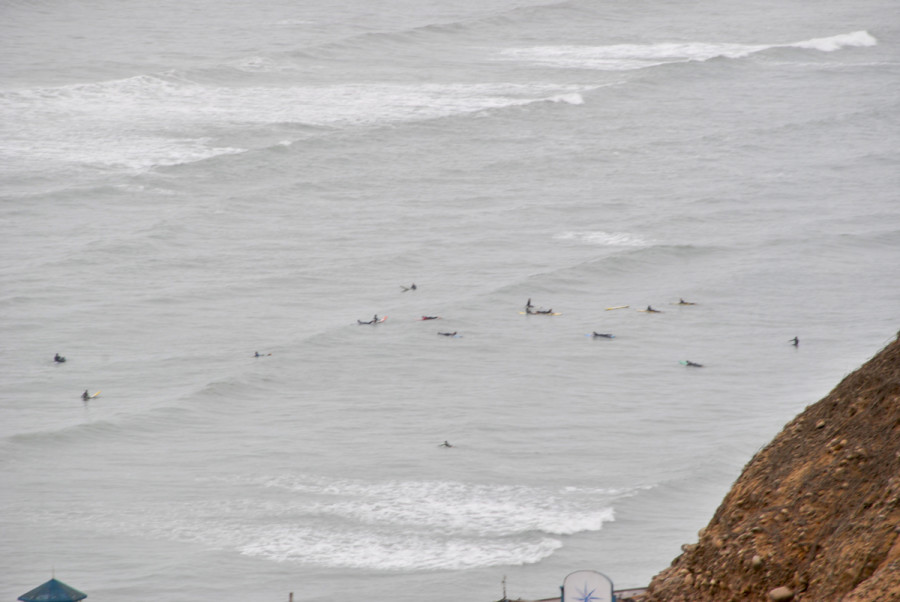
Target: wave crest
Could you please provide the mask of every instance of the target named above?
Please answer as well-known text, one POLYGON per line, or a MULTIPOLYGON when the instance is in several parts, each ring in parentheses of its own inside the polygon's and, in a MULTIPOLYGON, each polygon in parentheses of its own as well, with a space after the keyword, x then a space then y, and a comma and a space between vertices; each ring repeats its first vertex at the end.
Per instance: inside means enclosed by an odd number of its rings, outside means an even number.
POLYGON ((785 45, 775 44, 753 44, 690 42, 645 44, 622 44, 598 46, 545 46, 510 48, 500 51, 504 59, 523 61, 550 67, 622 71, 641 69, 671 63, 697 61, 701 62, 717 58, 743 58, 759 52, 775 48, 800 48, 830 52, 846 47, 876 46, 877 40, 866 31, 858 31, 825 38, 818 38, 785 45))

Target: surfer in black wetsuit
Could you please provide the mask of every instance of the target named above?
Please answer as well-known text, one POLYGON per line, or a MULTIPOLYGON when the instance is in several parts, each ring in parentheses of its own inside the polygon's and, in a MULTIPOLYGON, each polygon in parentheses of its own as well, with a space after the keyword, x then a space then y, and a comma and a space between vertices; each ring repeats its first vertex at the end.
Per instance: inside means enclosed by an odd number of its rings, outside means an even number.
POLYGON ((552 314, 553 312, 552 307, 551 309, 545 310, 536 310, 531 313, 543 315, 552 314))
POLYGON ((457 332, 455 331, 453 332, 438 332, 439 335, 451 337, 452 336, 456 336, 457 334, 457 332))
POLYGON ((439 316, 423 316, 422 315, 421 320, 430 320, 439 319, 439 316))
POLYGON ((438 445, 441 447, 451 448, 453 447, 446 439, 442 444, 438 445))
POLYGON ((799 341, 798 337, 795 336, 790 342, 792 343, 792 345, 796 347, 799 346, 799 341))
POLYGON ((66 358, 56 353, 54 359, 55 363, 62 363, 66 362, 66 358))
POLYGON ((661 313, 660 310, 657 310, 651 307, 651 305, 648 305, 646 310, 645 311, 649 313, 661 313))
POLYGON ((598 338, 614 338, 614 335, 607 333, 597 333, 595 330, 592 334, 593 337, 598 338))
POLYGON ((525 310, 526 308, 526 313, 530 313, 530 311, 533 307, 532 303, 531 302, 531 298, 529 298, 526 303, 525 310))
POLYGON ((682 298, 680 298, 679 303, 679 305, 695 305, 695 303, 686 301, 682 298))
POLYGON ((85 401, 89 400, 90 398, 90 396, 88 390, 85 390, 82 395, 82 399, 85 401))
POLYGON ((691 367, 703 367, 702 364, 697 363, 687 360, 684 365, 691 367))

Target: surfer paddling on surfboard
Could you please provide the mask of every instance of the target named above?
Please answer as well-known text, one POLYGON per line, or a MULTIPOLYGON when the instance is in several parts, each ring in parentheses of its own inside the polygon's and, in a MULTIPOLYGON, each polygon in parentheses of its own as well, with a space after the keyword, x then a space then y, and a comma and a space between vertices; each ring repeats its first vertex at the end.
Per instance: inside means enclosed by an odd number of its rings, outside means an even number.
POLYGON ((595 338, 610 338, 610 339, 614 338, 614 335, 609 333, 598 333, 595 330, 591 335, 595 338))
POLYGON ((55 363, 62 363, 66 362, 66 358, 56 353, 54 359, 55 363))
POLYGON ((371 321, 363 321, 358 319, 357 321, 359 325, 375 325, 385 321, 387 318, 386 316, 380 318, 376 313, 371 321))

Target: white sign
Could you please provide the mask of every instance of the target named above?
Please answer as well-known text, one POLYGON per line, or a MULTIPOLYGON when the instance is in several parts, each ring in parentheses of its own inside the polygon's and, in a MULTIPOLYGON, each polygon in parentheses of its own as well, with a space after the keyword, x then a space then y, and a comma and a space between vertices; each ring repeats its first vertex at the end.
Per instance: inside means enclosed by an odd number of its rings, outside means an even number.
POLYGON ((562 602, 613 602, 613 584, 607 577, 598 572, 585 570, 572 573, 565 578, 563 585, 563 593, 562 602))

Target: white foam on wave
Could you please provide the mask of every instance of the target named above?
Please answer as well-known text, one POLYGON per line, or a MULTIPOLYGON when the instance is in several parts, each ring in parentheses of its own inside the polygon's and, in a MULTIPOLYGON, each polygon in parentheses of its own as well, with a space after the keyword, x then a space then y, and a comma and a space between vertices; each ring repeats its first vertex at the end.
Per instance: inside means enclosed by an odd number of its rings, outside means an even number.
POLYGON ((717 57, 739 58, 768 47, 734 44, 684 43, 660 43, 651 45, 625 44, 602 46, 545 46, 526 48, 513 48, 502 51, 502 56, 507 59, 526 61, 550 67, 622 71, 635 70, 673 62, 702 61, 717 57))
POLYGON ((553 102, 564 103, 575 105, 580 105, 585 103, 584 99, 580 93, 572 93, 564 94, 555 96, 548 99, 553 102))
POLYGON ((460 537, 438 538, 422 534, 398 532, 378 533, 362 530, 338 532, 334 531, 323 531, 285 525, 256 532, 250 540, 238 547, 240 553, 281 562, 295 562, 333 568, 349 568, 387 571, 402 570, 459 570, 502 565, 518 565, 535 563, 549 556, 563 545, 560 541, 547 537, 540 537, 529 540, 481 540, 460 537))
POLYGON ((311 508, 316 512, 360 524, 383 525, 389 524, 414 528, 423 528, 436 533, 449 534, 466 533, 479 536, 506 536, 533 531, 559 535, 600 530, 603 523, 613 518, 610 507, 597 508, 592 502, 602 497, 608 503, 612 494, 570 489, 555 493, 526 487, 508 486, 476 485, 454 482, 421 481, 376 483, 356 481, 311 481, 307 479, 277 478, 266 481, 265 486, 285 488, 294 491, 329 496, 327 500, 315 503, 311 508))
MULTIPOLYGON (((219 155, 244 152, 244 144, 228 143, 231 137, 241 140, 244 132, 251 136, 257 127, 275 124, 293 124, 337 128, 377 125, 436 118, 528 104, 546 100, 579 104, 582 100, 577 93, 585 87, 542 84, 405 84, 383 83, 327 85, 216 86, 196 83, 173 76, 140 76, 113 81, 0 93, 0 157, 28 157, 38 164, 48 160, 109 166, 124 166, 140 170, 150 167, 187 163, 219 155)), ((264 71, 273 68, 266 60, 250 59, 239 68, 264 71)))
POLYGON ((643 247, 648 246, 649 243, 645 240, 632 234, 624 232, 588 231, 566 231, 553 236, 559 240, 572 241, 580 244, 602 246, 643 247))
POLYGON ((622 44, 598 46, 569 45, 508 48, 501 51, 503 59, 522 61, 549 67, 623 71, 641 69, 674 62, 705 61, 716 58, 742 58, 758 52, 774 48, 802 48, 829 52, 848 47, 874 46, 878 41, 865 30, 789 44, 752 44, 695 42, 642 44, 622 44))
POLYGON ((877 39, 866 31, 857 31, 847 34, 843 34, 830 37, 813 39, 806 41, 788 45, 792 47, 817 50, 825 52, 832 52, 847 47, 869 47, 877 45, 877 39))
MULTIPOLYGON (((39 512, 24 505, 18 511, 29 520, 51 525, 83 526, 94 531, 195 544, 270 560, 323 567, 380 570, 455 570, 502 565, 519 565, 539 562, 564 546, 560 535, 600 530, 604 523, 614 520, 613 502, 634 495, 634 491, 569 486, 556 489, 509 485, 493 485, 440 481, 373 481, 330 479, 325 477, 288 475, 275 477, 247 476, 218 482, 234 493, 194 500, 149 500, 115 506, 102 499, 75 507, 39 512)), ((207 479, 207 486, 216 487, 216 479, 207 479)))

